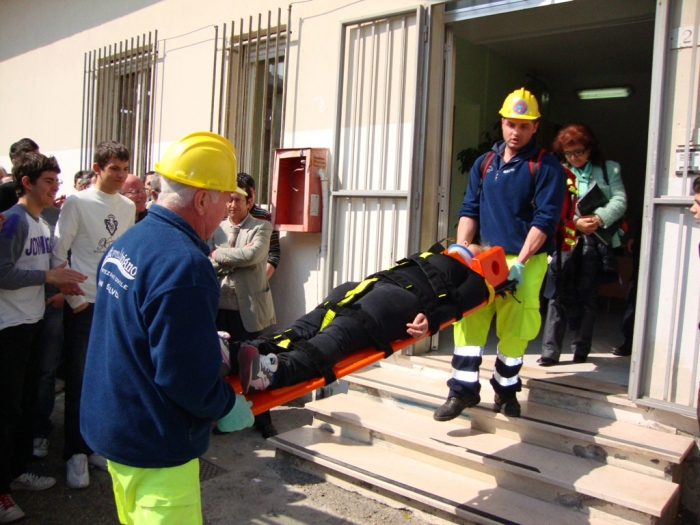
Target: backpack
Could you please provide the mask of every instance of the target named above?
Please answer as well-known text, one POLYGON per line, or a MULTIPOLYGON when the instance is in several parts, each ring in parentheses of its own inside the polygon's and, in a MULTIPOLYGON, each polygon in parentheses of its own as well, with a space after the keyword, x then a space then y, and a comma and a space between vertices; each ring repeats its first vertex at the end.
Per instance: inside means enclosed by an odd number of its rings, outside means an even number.
MULTIPOLYGON (((575 227, 573 223, 573 218, 576 207, 575 177, 571 171, 564 167, 565 173, 567 177, 567 189, 563 197, 563 204, 559 222, 555 236, 555 242, 557 247, 557 251, 570 251, 575 243, 575 227)), ((532 155, 528 161, 533 188, 535 184, 535 179, 538 172, 541 160, 546 150, 540 148, 536 153, 532 155)), ((494 151, 489 151, 482 160, 480 167, 480 180, 479 193, 481 190, 486 172, 496 155, 494 151)), ((603 162, 603 175, 607 185, 608 183, 607 170, 603 162)))

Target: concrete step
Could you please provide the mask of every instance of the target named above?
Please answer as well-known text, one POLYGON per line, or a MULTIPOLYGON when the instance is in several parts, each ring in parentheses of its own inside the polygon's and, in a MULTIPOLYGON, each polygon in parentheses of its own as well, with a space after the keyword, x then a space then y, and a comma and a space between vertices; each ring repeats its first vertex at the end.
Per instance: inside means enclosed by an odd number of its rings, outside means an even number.
POLYGON ((397 499, 404 503, 435 509, 435 514, 481 524, 522 525, 585 525, 628 524, 636 522, 614 517, 590 516, 583 513, 517 493, 500 487, 498 483, 476 479, 454 468, 448 469, 421 461, 404 453, 403 449, 379 445, 375 446, 330 432, 325 428, 305 426, 269 439, 277 448, 304 460, 303 468, 319 474, 318 467, 333 483, 339 478, 345 485, 352 483, 374 492, 397 499))
POLYGON ((314 411, 317 419, 334 426, 339 434, 370 444, 383 443, 394 449, 401 448, 403 454, 447 470, 453 470, 522 494, 549 502, 576 508, 590 516, 615 517, 631 520, 636 523, 655 523, 668 522, 667 516, 675 513, 678 501, 678 484, 610 465, 568 455, 502 436, 487 433, 457 424, 436 422, 430 416, 412 413, 398 406, 365 397, 338 395, 305 405, 307 409, 314 411))
MULTIPOLYGON (((521 400, 522 414, 521 418, 508 418, 492 411, 493 390, 487 380, 482 380, 482 403, 465 411, 454 423, 536 445, 567 454, 623 468, 662 479, 679 482, 680 476, 680 464, 694 445, 692 438, 664 432, 614 420, 521 400)), ((409 369, 396 366, 375 366, 346 377, 351 393, 367 394, 379 398, 391 398, 404 405, 406 409, 431 415, 435 408, 444 402, 447 391, 444 381, 409 369)))

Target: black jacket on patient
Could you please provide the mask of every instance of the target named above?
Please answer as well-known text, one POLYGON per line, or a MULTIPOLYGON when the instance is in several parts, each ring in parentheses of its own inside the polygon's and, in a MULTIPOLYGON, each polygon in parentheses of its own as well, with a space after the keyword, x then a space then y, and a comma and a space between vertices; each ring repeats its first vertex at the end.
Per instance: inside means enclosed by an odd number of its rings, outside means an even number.
POLYGON ((422 311, 428 318, 431 334, 443 323, 461 317, 461 313, 479 306, 489 295, 484 278, 454 258, 443 254, 435 254, 424 258, 416 256, 399 263, 391 269, 375 274, 377 278, 358 299, 342 307, 334 306, 344 298, 347 292, 356 288, 359 283, 349 282, 334 288, 322 304, 293 323, 289 329, 283 331, 275 338, 255 340, 249 343, 257 347, 261 354, 278 353, 278 367, 269 389, 296 384, 316 377, 326 377, 327 382, 334 380, 330 368, 347 354, 366 348, 376 347, 386 351, 389 342, 409 337, 406 326, 422 311), (322 322, 330 307, 336 311, 335 317, 321 330, 322 322), (286 336, 292 341, 285 349, 276 344, 286 336))

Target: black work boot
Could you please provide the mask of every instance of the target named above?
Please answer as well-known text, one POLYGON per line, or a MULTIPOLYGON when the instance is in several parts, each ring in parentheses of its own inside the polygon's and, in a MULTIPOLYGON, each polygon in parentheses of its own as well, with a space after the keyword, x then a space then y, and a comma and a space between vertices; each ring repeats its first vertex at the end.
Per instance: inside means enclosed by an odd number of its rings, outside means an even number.
POLYGON ((480 394, 470 393, 466 396, 462 397, 452 396, 454 397, 448 397, 447 401, 435 411, 433 416, 436 421, 449 421, 459 416, 465 408, 469 408, 475 406, 480 402, 480 394))
POLYGON ((494 399, 494 411, 499 412, 508 417, 520 417, 521 413, 521 407, 516 397, 515 393, 508 395, 504 394, 500 395, 496 392, 494 399))

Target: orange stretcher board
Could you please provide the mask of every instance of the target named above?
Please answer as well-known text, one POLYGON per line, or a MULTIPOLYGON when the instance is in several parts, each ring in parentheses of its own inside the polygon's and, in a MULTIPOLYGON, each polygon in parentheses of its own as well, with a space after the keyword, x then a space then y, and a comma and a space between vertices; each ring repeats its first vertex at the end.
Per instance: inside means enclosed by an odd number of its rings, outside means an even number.
MULTIPOLYGON (((325 379, 319 377, 291 386, 246 394, 246 399, 253 402, 252 411, 255 415, 268 411, 272 408, 295 399, 326 385, 325 379)), ((498 293, 506 282, 508 270, 503 249, 499 247, 493 247, 478 255, 472 261, 472 269, 484 277, 488 284, 498 293)), ((373 363, 385 358, 385 353, 374 348, 367 348, 345 356, 331 368, 338 379, 362 369, 373 363)), ((427 334, 419 339, 411 337, 392 342, 391 347, 396 352, 430 335, 427 334)), ((237 393, 241 393, 242 389, 238 377, 234 375, 226 378, 237 393)), ((493 297, 483 302, 478 306, 463 313, 464 316, 483 307, 491 301, 493 297)), ((454 319, 440 325, 440 331, 454 323, 454 319)))

